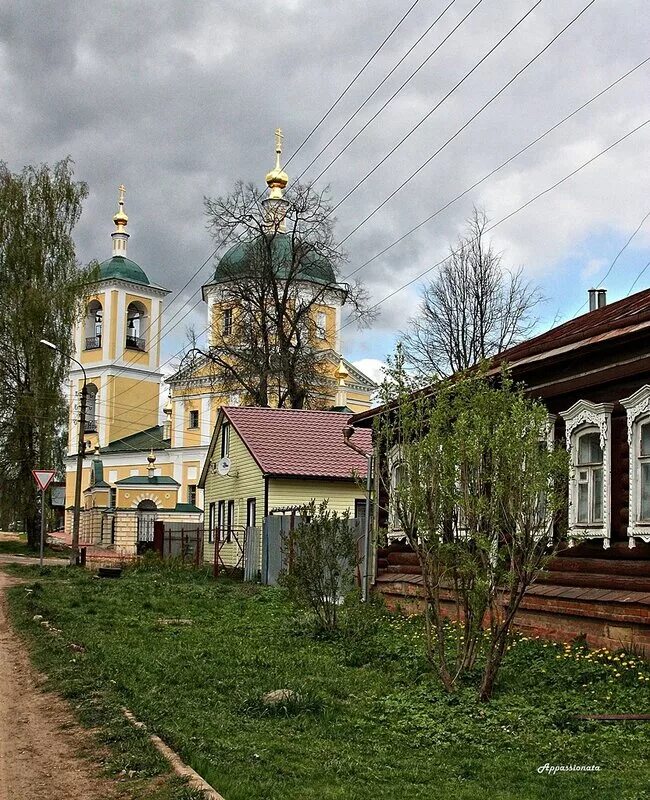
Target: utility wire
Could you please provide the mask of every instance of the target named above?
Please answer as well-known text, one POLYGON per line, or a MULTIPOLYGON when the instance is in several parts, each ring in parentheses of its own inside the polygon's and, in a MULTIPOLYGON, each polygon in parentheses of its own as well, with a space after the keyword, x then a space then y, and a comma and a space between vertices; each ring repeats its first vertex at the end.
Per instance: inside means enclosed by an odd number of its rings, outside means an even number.
MULTIPOLYGON (((584 169, 599 158, 636 133, 650 123, 650 117, 644 121, 586 161, 559 180, 540 192, 520 206, 485 229, 486 234, 524 209, 543 196, 549 193, 584 169)), ((426 269, 412 279, 392 291, 368 309, 368 311, 373 311, 400 292, 422 278, 431 271, 445 263, 449 257, 457 253, 457 250, 452 250, 446 257, 426 269)), ((354 322, 359 315, 350 318, 345 324, 341 326, 341 330, 354 322)), ((470 241, 476 241, 477 237, 470 241)))
MULTIPOLYGON (((536 200, 554 189, 572 177, 583 169, 597 159, 645 126, 650 120, 646 121, 626 134, 590 159, 585 162, 566 176, 551 186, 536 195, 526 203, 488 228, 487 231, 491 230, 508 219, 512 216, 525 208, 536 200)), ((441 265, 448 257, 438 262, 410 281, 392 292, 370 308, 370 311, 374 310, 380 305, 402 290, 418 280, 430 271, 441 265)), ((378 254, 368 261, 373 260, 399 242, 423 224, 429 220, 425 220, 410 231, 405 234, 378 254)), ((575 113, 586 106, 594 99, 606 91, 640 66, 646 62, 644 61, 632 70, 627 73, 589 101, 581 106, 575 113)), ((183 349, 169 357, 160 367, 161 368, 182 355, 183 349)), ((211 326, 211 322, 207 327, 198 334, 199 337, 210 331, 211 326)), ((357 318, 353 316, 348 322, 341 326, 341 330, 351 324, 357 318)), ((362 268, 365 263, 343 278, 344 280, 362 268)), ((522 149, 521 153, 534 143, 534 142, 522 149)), ((440 209, 430 217, 437 215, 443 209, 440 209)), ((505 163, 507 163, 517 156, 517 154, 511 158, 505 163)), ((489 176, 482 179, 476 185, 486 179, 489 176)), ((574 114, 570 114, 564 119, 567 119, 574 114)), ((538 137, 537 141, 543 137, 538 137)), ((494 174, 495 170, 489 174, 494 174)), ((497 170, 502 168, 498 166, 497 170)), ((451 200, 450 203, 455 201, 451 200)), ((552 127, 557 127, 557 125, 552 127)))
POLYGON ((638 281, 650 266, 650 261, 648 261, 644 267, 639 273, 635 279, 635 280, 628 291, 626 298, 630 294, 632 290, 638 281))
MULTIPOLYGON (((355 118, 384 84, 394 73, 416 47, 429 33, 456 1, 451 0, 429 26, 400 58, 380 82, 346 121, 321 149, 308 165, 302 171, 296 180, 299 181, 310 168, 330 146, 347 127, 351 121, 355 118)), ((424 66, 446 40, 446 38, 427 57, 381 108, 364 126, 337 156, 337 160, 360 134, 424 66)), ((318 177, 322 175, 334 162, 332 161, 318 177)), ((459 25, 468 17, 467 13, 459 25)), ((479 1, 474 8, 478 6, 482 0, 479 1)))
MULTIPOLYGON (((615 265, 620 257, 642 227, 650 215, 650 211, 648 211, 643 218, 635 230, 618 252, 613 260, 604 276, 598 283, 596 288, 601 287, 603 282, 605 281, 612 271, 615 265)), ((573 318, 579 315, 583 308, 587 305, 588 301, 587 299, 573 316, 573 318)), ((637 281, 640 277, 640 274, 637 278, 637 281)), ((635 282, 631 288, 635 285, 636 281, 635 282)))
MULTIPOLYGON (((379 211, 441 152, 456 138, 490 105, 510 86, 539 58, 553 45, 558 38, 582 16, 596 0, 592 0, 566 25, 532 58, 484 104, 450 137, 394 190, 369 214, 339 242, 339 245, 345 242, 379 211)), ((377 165, 353 187, 333 209, 334 211, 377 169, 377 165)), ((389 156, 398 148, 399 144, 389 152, 389 156)))
POLYGON ((286 167, 300 151, 311 137, 343 98, 365 70, 378 54, 419 2, 419 0, 415 0, 405 13, 354 77, 309 133, 284 165, 286 167))
MULTIPOLYGON (((361 179, 353 186, 333 208, 332 213, 341 205, 409 139, 424 123, 478 68, 515 30, 541 4, 542 0, 537 0, 533 6, 512 26, 450 90, 424 115, 416 125, 412 127, 386 155, 361 179)), ((592 4, 596 0, 591 0, 592 4)))
POLYGON ((625 79, 650 61, 650 55, 638 64, 629 70, 549 128, 488 173, 446 203, 387 246, 357 267, 342 279, 345 280, 352 276, 400 243, 409 236, 418 230, 452 205, 491 177, 553 132, 559 127, 608 92, 625 79))

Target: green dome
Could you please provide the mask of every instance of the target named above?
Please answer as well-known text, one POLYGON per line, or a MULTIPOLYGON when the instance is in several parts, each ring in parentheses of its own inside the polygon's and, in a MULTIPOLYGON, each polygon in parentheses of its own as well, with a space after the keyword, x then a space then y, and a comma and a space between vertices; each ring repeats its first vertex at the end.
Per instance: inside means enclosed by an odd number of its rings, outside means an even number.
MULTIPOLYGON (((254 258, 255 248, 260 240, 258 238, 252 241, 239 243, 230 248, 219 261, 215 271, 214 282, 225 282, 246 274, 249 261, 254 258)), ((323 284, 336 284, 336 278, 333 267, 328 259, 310 250, 301 260, 300 279, 323 284)), ((292 266, 292 238, 287 234, 278 234, 273 238, 271 246, 272 257, 277 277, 281 279, 287 275, 292 266)))
POLYGON ((113 257, 101 263, 99 267, 100 276, 100 280, 114 278, 149 285, 150 282, 144 271, 136 263, 129 259, 122 256, 113 256, 113 257))

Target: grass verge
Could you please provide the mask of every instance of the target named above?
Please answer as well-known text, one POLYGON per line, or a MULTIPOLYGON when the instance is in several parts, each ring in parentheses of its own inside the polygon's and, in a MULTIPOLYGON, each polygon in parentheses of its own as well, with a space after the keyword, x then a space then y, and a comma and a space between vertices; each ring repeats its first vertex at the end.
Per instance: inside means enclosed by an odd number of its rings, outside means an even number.
POLYGON ((391 617, 378 608, 350 611, 342 635, 330 640, 315 639, 307 621, 296 616, 281 590, 212 580, 203 572, 135 568, 118 580, 99 580, 80 570, 57 580, 54 567, 26 592, 24 587, 13 588, 10 599, 15 624, 31 639, 37 664, 73 702, 86 723, 101 727, 113 754, 112 771, 131 770, 146 778, 161 766, 117 716, 120 705, 126 705, 229 800, 388 800, 400 795, 420 800, 446 796, 455 800, 538 800, 544 798, 650 800, 650 723, 607 724, 574 721, 575 713, 625 713, 647 711, 650 665, 629 655, 588 651, 581 643, 564 647, 518 636, 509 649, 495 698, 490 704, 480 704, 469 686, 448 697, 429 671, 424 655, 420 620, 391 617), (263 693, 278 689, 292 689, 294 699, 271 708, 260 701, 263 693), (32 621, 33 614, 41 614, 64 633, 52 638, 32 621), (596 766, 597 772, 538 772, 544 766, 596 766))

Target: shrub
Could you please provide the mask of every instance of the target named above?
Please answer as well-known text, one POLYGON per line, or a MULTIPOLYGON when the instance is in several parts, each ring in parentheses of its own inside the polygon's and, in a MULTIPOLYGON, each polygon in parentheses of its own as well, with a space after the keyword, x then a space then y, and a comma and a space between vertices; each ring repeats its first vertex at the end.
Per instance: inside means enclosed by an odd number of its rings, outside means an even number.
POLYGON ((349 511, 341 515, 328 509, 328 503, 324 500, 319 506, 313 501, 302 509, 300 524, 291 531, 283 535, 286 568, 280 579, 281 584, 285 586, 294 602, 313 613, 318 627, 325 631, 334 631, 338 625, 338 609, 343 597, 352 589, 354 582, 354 573, 359 561, 356 544, 355 528, 351 525, 349 511))

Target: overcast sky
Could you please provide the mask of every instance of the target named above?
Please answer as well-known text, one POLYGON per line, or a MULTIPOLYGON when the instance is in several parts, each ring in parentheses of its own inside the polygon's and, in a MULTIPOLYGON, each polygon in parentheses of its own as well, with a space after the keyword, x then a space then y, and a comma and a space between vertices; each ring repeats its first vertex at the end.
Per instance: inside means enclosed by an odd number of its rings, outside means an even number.
MULTIPOLYGON (((238 178, 263 185, 264 175, 273 164, 273 130, 283 127, 287 160, 411 5, 414 0, 242 0, 70 1, 0 0, 0 157, 17 171, 26 163, 53 162, 69 154, 90 191, 76 235, 79 259, 108 258, 118 184, 126 184, 130 234, 129 252, 154 282, 172 289, 170 315, 182 308, 162 342, 165 359, 181 348, 188 324, 205 327, 205 305, 190 312, 211 272, 208 265, 181 296, 176 293, 212 250, 203 212, 203 197, 227 192, 238 178)), ((577 22, 387 204, 346 241, 350 272, 444 205, 650 54, 650 17, 647 0, 597 0, 577 22)), ((495 228, 491 235, 507 266, 522 266, 549 298, 542 310, 541 327, 573 315, 650 209, 650 123, 572 178, 495 228)), ((650 65, 646 65, 359 273, 375 303, 440 260, 477 203, 495 223, 650 117, 650 65)), ((588 0, 544 0, 483 64, 335 211, 342 239, 454 133, 587 4, 588 0)), ((536 0, 483 0, 437 53, 320 179, 337 202, 396 145, 531 7, 536 0)), ((448 4, 450 0, 421 0, 286 170, 295 178, 448 4)), ((306 175, 314 178, 472 8, 478 0, 457 0, 306 175)), ((350 325, 344 329, 344 354, 356 361, 386 358, 399 329, 417 306, 419 281, 382 303, 371 335, 350 325)), ((624 296, 650 257, 650 217, 619 259, 605 283, 611 300, 624 296)), ((634 290, 650 286, 650 267, 634 290)))

